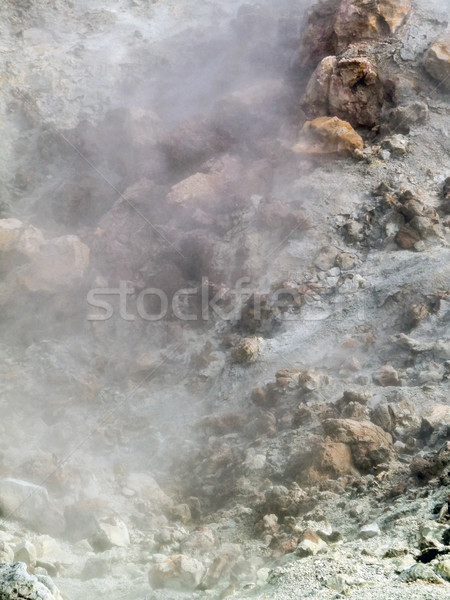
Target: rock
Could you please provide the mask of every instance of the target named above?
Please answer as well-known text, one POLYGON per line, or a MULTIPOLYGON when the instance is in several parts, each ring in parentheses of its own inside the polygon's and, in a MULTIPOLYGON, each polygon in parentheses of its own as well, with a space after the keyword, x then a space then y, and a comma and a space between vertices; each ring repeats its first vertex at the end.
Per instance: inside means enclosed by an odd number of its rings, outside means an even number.
POLYGON ((318 154, 336 154, 351 155, 357 149, 361 149, 365 146, 362 138, 358 135, 349 123, 336 117, 320 117, 311 121, 307 121, 304 125, 300 134, 300 140, 293 148, 294 153, 311 155, 318 154))
POLYGON ((328 440, 320 444, 310 451, 305 452, 301 451, 293 455, 290 462, 289 469, 290 475, 301 485, 313 485, 320 482, 338 478, 347 475, 357 475, 357 471, 353 462, 351 449, 349 445, 328 440))
POLYGON ((240 364, 246 364, 256 362, 259 356, 261 344, 260 338, 254 337, 251 337, 242 339, 233 349, 232 354, 232 358, 233 362, 240 364))
POLYGON ((408 134, 410 132, 411 126, 424 124, 429 119, 429 110, 427 104, 421 101, 415 101, 404 105, 396 107, 388 111, 383 119, 381 130, 388 133, 408 134))
POLYGON ((381 531, 377 523, 369 523, 371 524, 367 524, 360 528, 358 536, 361 539, 366 540, 381 535, 381 531))
POLYGON ((443 579, 438 575, 434 571, 431 566, 422 563, 418 563, 403 571, 400 575, 400 579, 404 581, 409 583, 419 581, 425 581, 429 583, 433 583, 438 584, 443 583, 443 579))
POLYGON ((37 558, 37 554, 35 546, 29 541, 25 541, 14 548, 14 562, 22 562, 31 567, 35 566, 37 558))
POLYGON ((310 392, 319 389, 325 382, 325 378, 321 375, 314 369, 307 369, 301 371, 298 377, 298 384, 300 389, 306 392, 310 392))
POLYGON ((107 577, 110 570, 110 565, 108 560, 97 558, 92 559, 88 559, 86 562, 80 575, 80 580, 85 581, 92 579, 102 579, 107 577))
POLYGON ((209 566, 201 585, 208 589, 214 587, 220 581, 225 579, 230 573, 235 563, 241 559, 241 547, 237 544, 232 544, 228 543, 223 545, 220 549, 218 554, 214 559, 211 565, 209 566))
POLYGON ((426 70, 438 83, 442 88, 442 92, 446 89, 450 89, 450 31, 448 31, 444 34, 433 43, 426 55, 424 65, 426 70))
POLYGON ((402 156, 406 154, 408 146, 408 141, 406 137, 400 134, 396 134, 384 139, 382 143, 382 147, 387 149, 390 153, 396 156, 402 156))
POLYGON ((301 557, 314 556, 319 552, 326 550, 327 546, 326 542, 313 532, 307 529, 301 536, 299 542, 295 551, 295 554, 301 557))
POLYGON ((24 563, 19 562, 11 564, 0 564, 0 600, 10 600, 14 598, 26 600, 62 600, 57 588, 52 585, 50 590, 49 578, 45 577, 40 581, 38 576, 27 573, 27 569, 24 563))
POLYGON ((446 424, 450 423, 450 406, 439 404, 432 407, 422 418, 420 430, 420 436, 425 439, 429 438, 431 434, 446 424))
POLYGON ((179 590, 195 590, 200 584, 205 573, 205 568, 201 562, 195 559, 185 555, 175 555, 153 566, 149 574, 149 579, 150 585, 154 588, 169 588, 179 590))
POLYGON ((310 118, 327 115, 334 116, 349 122, 353 127, 363 126, 368 127, 374 127, 379 121, 384 100, 384 90, 376 72, 375 67, 367 57, 358 57, 339 60, 335 57, 325 57, 311 77, 301 104, 306 114, 310 118))
POLYGON ((12 563, 14 560, 14 550, 11 548, 12 547, 2 540, 0 540, 0 563, 12 563))
POLYGON ((126 487, 136 493, 140 500, 148 502, 157 509, 166 509, 172 505, 172 501, 167 494, 164 493, 155 479, 148 473, 132 472, 127 477, 125 483, 126 487))
POLYGON ((39 251, 32 256, 30 264, 21 268, 17 274, 17 282, 31 292, 43 292, 56 293, 70 290, 79 285, 89 265, 90 250, 76 235, 68 235, 45 241, 40 247, 39 251))
POLYGON ((130 543, 128 529, 124 522, 116 518, 109 521, 102 521, 98 523, 99 531, 88 540, 96 552, 103 552, 113 547, 128 547, 130 543))
POLYGON ((393 452, 392 439, 391 435, 376 425, 368 421, 354 421, 350 419, 326 419, 322 425, 326 434, 332 441, 344 444, 348 444, 351 450, 351 455, 355 466, 361 473, 370 473, 379 465, 389 461, 393 456, 393 452))
POLYGON ((441 561, 435 566, 435 570, 437 574, 447 581, 450 581, 450 559, 445 559, 441 561))
POLYGON ((337 38, 337 46, 338 50, 344 49, 350 44, 364 40, 382 38, 389 34, 394 34, 404 22, 411 9, 411 0, 378 0, 374 2, 367 2, 363 0, 342 0, 336 15, 334 26, 334 32, 337 38))
POLYGON ((201 526, 192 531, 180 544, 180 548, 183 554, 203 554, 209 552, 214 548, 216 543, 213 531, 209 527, 201 526))
POLYGON ((177 504, 170 508, 169 513, 170 517, 175 520, 178 520, 185 524, 189 523, 192 519, 191 511, 187 504, 177 504))
POLYGON ((8 478, 0 480, 0 514, 4 519, 17 520, 22 522, 32 529, 42 532, 55 534, 60 533, 63 527, 62 517, 51 504, 47 491, 44 487, 20 480, 8 478))
POLYGON ((401 226, 398 232, 395 237, 396 243, 403 249, 411 249, 415 247, 415 245, 419 243, 421 239, 419 233, 415 230, 410 227, 406 226, 401 226))
POLYGON ((392 386, 399 386, 399 380, 397 371, 390 365, 384 365, 374 372, 372 377, 374 382, 378 385, 385 387, 392 386))

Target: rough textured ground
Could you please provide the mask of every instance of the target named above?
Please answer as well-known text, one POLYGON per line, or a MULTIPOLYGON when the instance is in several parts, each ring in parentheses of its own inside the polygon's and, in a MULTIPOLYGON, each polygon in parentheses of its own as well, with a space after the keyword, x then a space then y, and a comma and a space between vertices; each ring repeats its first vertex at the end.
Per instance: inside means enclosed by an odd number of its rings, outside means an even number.
MULTIPOLYGON (((121 1, 73 2, 5 1, 1 8, 0 289, 0 562, 24 562, 39 581, 26 577, 24 597, 105 598, 176 600, 183 598, 352 598, 445 599, 450 591, 449 443, 450 305, 450 253, 449 112, 447 83, 436 79, 449 62, 430 67, 430 46, 447 31, 447 6, 437 0, 395 3, 398 20, 389 21, 388 2, 229 2, 121 1), (149 288, 162 290, 171 301, 178 290, 191 290, 159 320, 150 319, 161 307, 141 297, 149 288), (314 137, 314 118, 338 116, 351 138, 314 137), (93 321, 106 310, 97 300, 111 302, 112 318, 93 321), (126 312, 116 290, 127 288, 126 312)), ((336 122, 325 119, 320 126, 335 132, 336 122)))

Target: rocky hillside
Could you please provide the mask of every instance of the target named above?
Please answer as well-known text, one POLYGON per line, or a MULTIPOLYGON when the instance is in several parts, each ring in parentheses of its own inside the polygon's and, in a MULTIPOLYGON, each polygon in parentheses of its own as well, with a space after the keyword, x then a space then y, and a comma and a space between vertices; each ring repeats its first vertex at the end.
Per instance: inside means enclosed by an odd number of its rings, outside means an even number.
POLYGON ((5 0, 0 8, 2 79, 0 238, 0 435, 0 599, 70 600, 111 598, 160 600, 246 598, 287 600, 305 598, 446 599, 450 593, 450 197, 449 130, 450 46, 447 8, 441 0, 268 0, 258 3, 158 0, 77 1, 5 0))

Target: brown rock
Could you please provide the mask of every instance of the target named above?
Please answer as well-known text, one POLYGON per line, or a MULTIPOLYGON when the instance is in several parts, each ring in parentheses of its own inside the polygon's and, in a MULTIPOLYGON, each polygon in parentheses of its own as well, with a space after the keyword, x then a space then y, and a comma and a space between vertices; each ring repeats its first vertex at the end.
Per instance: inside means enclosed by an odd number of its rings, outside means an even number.
POLYGON ((399 380, 397 371, 390 365, 385 365, 380 367, 377 371, 373 373, 373 380, 376 384, 384 387, 391 386, 395 386, 399 385, 399 380))
POLYGON ((195 590, 199 585, 205 572, 204 566, 197 560, 185 555, 175 555, 153 566, 149 574, 149 582, 153 588, 167 588, 183 590, 195 590))
POLYGON ((307 116, 311 118, 323 115, 336 116, 347 121, 354 127, 362 126, 373 127, 379 122, 384 99, 384 88, 377 75, 375 67, 367 57, 358 57, 339 60, 335 57, 326 57, 320 63, 311 77, 302 102, 302 106, 307 116))
POLYGON ((448 31, 434 42, 426 54, 424 66, 427 71, 438 83, 443 89, 450 89, 450 31, 448 31))
POLYGON ((260 350, 260 339, 255 337, 250 337, 244 339, 240 342, 235 347, 232 352, 232 360, 237 363, 246 364, 254 362, 258 359, 260 350))
POLYGON ((356 421, 349 419, 327 419, 322 425, 327 436, 334 442, 346 444, 350 447, 353 461, 358 470, 364 473, 372 472, 375 467, 390 460, 393 454, 392 436, 376 425, 368 421, 356 421))
POLYGON ((307 121, 304 125, 301 132, 299 141, 293 148, 294 153, 311 155, 318 154, 336 154, 351 155, 357 149, 361 149, 365 146, 361 137, 356 132, 349 123, 336 117, 320 117, 311 121, 307 121))
POLYGON ((343 50, 350 44, 363 40, 377 39, 395 33, 405 20, 411 9, 411 0, 377 0, 373 1, 361 0, 342 0, 334 24, 334 32, 337 38, 337 50, 343 50))
POLYGON ((405 249, 412 249, 415 245, 421 239, 419 234, 415 230, 410 227, 406 226, 402 226, 396 235, 395 240, 400 248, 405 249))

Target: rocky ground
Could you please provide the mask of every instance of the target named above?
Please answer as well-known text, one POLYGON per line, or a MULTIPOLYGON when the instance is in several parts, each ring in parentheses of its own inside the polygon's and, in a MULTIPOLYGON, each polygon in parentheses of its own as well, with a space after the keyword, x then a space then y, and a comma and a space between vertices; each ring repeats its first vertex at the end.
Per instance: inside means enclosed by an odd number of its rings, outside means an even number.
POLYGON ((266 598, 445 599, 450 594, 450 250, 449 104, 450 44, 445 3, 435 0, 351 0, 238 2, 121 0, 81 2, 8 0, 0 8, 2 79, 0 238, 0 387, 0 599, 99 599, 266 598))

